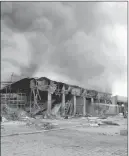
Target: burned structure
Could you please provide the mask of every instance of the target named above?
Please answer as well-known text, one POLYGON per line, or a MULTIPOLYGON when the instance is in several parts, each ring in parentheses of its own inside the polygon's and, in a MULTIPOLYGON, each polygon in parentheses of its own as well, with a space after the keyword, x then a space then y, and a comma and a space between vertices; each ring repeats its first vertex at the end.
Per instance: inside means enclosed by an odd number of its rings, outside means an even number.
POLYGON ((70 115, 74 115, 78 114, 83 115, 90 114, 95 115, 99 113, 99 104, 102 104, 107 110, 109 109, 108 105, 111 104, 112 106, 111 94, 109 93, 104 93, 93 90, 85 89, 80 87, 67 84, 60 82, 53 81, 45 77, 40 77, 42 78, 25 78, 21 80, 6 86, 1 91, 1 96, 2 102, 0 103, 5 103, 5 102, 10 105, 14 105, 16 107, 24 106, 30 112, 37 111, 34 113, 41 111, 45 111, 49 114, 51 114, 51 110, 53 109, 55 105, 60 104, 61 106, 60 110, 60 114, 63 116, 67 114, 70 115))

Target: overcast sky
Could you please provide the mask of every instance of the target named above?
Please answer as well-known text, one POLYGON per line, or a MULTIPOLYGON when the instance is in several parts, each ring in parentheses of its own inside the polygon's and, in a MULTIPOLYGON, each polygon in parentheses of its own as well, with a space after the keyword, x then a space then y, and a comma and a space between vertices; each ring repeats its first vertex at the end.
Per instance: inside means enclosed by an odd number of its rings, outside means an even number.
POLYGON ((1 42, 2 52, 1 56, 2 60, 2 80, 9 80, 12 72, 14 72, 14 80, 24 77, 30 77, 34 76, 38 77, 45 76, 53 79, 54 80, 60 81, 81 86, 85 88, 89 88, 107 92, 111 92, 115 94, 127 96, 127 2, 2 2, 1 19, 1 29, 2 33, 1 42))

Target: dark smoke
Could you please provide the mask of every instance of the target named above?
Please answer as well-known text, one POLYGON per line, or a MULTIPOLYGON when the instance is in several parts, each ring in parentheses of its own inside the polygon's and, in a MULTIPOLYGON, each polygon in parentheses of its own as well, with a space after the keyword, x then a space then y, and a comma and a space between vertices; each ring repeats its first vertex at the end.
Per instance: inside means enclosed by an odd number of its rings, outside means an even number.
MULTIPOLYGON (((119 61, 115 60, 111 60, 111 55, 114 57, 116 53, 110 54, 118 50, 118 45, 113 41, 105 35, 105 30, 108 26, 112 31, 115 24, 117 24, 126 26, 126 19, 124 15, 126 15, 126 11, 124 12, 126 5, 123 8, 123 4, 118 6, 114 3, 115 7, 113 8, 107 5, 110 4, 95 2, 34 2, 2 2, 1 10, 2 36, 2 48, 3 54, 3 60, 7 61, 7 55, 11 55, 12 52, 15 51, 15 57, 8 60, 10 64, 19 66, 21 75, 18 76, 24 75, 26 77, 31 77, 40 71, 41 72, 48 70, 56 75, 63 75, 68 78, 70 82, 75 81, 80 85, 87 88, 91 88, 98 89, 102 91, 106 91, 111 92, 113 82, 120 74, 124 74, 123 68, 125 69, 124 65, 119 64, 119 61), (21 55, 22 49, 25 54, 27 59, 29 52, 30 56, 28 62, 29 63, 24 64, 24 60, 22 58, 22 63, 18 61, 17 56, 21 55), (21 41, 17 35, 22 36, 26 43, 26 45, 22 46, 22 39, 21 41), (106 13, 102 6, 106 7, 108 6, 107 12, 106 13), (20 50, 16 50, 17 48, 17 44, 20 50), (114 8, 116 9, 114 15, 114 8)), ((62 79, 58 81, 66 81, 62 79)))

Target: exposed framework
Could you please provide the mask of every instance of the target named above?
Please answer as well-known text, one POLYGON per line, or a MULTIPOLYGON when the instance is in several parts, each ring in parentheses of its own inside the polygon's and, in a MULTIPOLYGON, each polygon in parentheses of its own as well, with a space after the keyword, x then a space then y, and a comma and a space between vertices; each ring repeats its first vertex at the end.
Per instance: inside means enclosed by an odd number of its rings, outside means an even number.
MULTIPOLYGON (((32 109, 35 108, 36 108, 38 112, 39 107, 40 109, 39 103, 41 99, 42 90, 48 93, 47 102, 47 109, 48 113, 51 113, 52 103, 53 98, 52 100, 53 93, 55 97, 56 96, 62 97, 61 114, 63 115, 67 114, 70 108, 70 102, 68 103, 66 99, 66 98, 70 91, 70 93, 73 98, 73 112, 75 116, 77 112, 76 108, 77 104, 77 98, 78 96, 83 99, 83 113, 85 116, 86 112, 86 100, 87 98, 91 99, 91 103, 94 103, 94 99, 98 99, 99 100, 104 99, 104 101, 106 104, 109 98, 107 97, 112 95, 111 94, 105 93, 100 93, 96 91, 92 90, 84 89, 80 87, 76 86, 74 86, 58 82, 56 82, 46 78, 32 78, 30 79, 26 78, 21 80, 20 81, 13 84, 11 85, 15 87, 11 87, 14 89, 15 89, 15 93, 19 95, 20 90, 18 91, 18 87, 20 89, 20 86, 22 89, 22 93, 27 89, 28 87, 29 92, 29 96, 27 93, 27 96, 31 97, 29 98, 30 100, 28 101, 30 105, 30 113, 32 109), (26 87, 26 81, 23 86, 24 80, 27 81, 27 83, 30 83, 29 85, 27 84, 27 88, 26 87), (46 80, 46 84, 45 82, 46 80)), ((25 95, 24 93, 23 97, 25 95)), ((18 104, 18 99, 17 102, 18 104)), ((9 88, 9 86, 7 87, 9 88)), ((9 91, 9 89, 7 90, 9 91)))
POLYGON ((6 94, 1 94, 1 104, 5 104, 15 107, 19 108, 17 107, 25 107, 27 101, 26 96, 26 94, 24 93, 16 93, 18 94, 12 93, 4 93, 6 94))
POLYGON ((21 92, 18 90, 17 93, 11 93, 11 86, 12 82, 10 81, 2 81, 1 83, 4 87, 5 85, 6 93, 1 93, 1 104, 5 104, 19 108, 17 107, 25 107, 26 103, 27 103, 26 94, 21 92))
POLYGON ((38 104, 38 97, 39 99, 40 100, 41 100, 40 93, 39 95, 39 90, 37 86, 38 86, 38 84, 37 79, 35 84, 33 79, 30 83, 31 92, 30 95, 30 112, 31 114, 32 107, 36 108, 36 105, 38 110, 40 108, 38 104), (34 100, 34 102, 32 105, 32 100, 31 100, 33 96, 34 100))

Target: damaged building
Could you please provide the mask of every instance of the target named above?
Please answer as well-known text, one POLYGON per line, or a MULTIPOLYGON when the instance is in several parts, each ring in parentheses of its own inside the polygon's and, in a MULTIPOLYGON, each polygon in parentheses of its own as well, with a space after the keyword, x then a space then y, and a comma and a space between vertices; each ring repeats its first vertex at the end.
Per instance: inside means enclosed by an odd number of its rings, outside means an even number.
POLYGON ((70 115, 77 115, 77 114, 85 116, 85 115, 90 114, 93 116, 95 116, 101 113, 114 114, 118 114, 117 107, 112 107, 110 111, 109 106, 109 104, 113 106, 111 98, 112 95, 109 93, 98 92, 98 91, 86 89, 80 87, 67 84, 60 82, 53 81, 45 77, 40 77, 42 78, 27 78, 21 79, 21 80, 6 86, 2 89, 1 90, 1 103, 6 103, 11 106, 18 107, 23 107, 28 110, 27 111, 35 113, 35 114, 39 112, 47 112, 48 115, 51 114, 52 109, 57 105, 60 105, 60 114, 61 116, 70 115))

